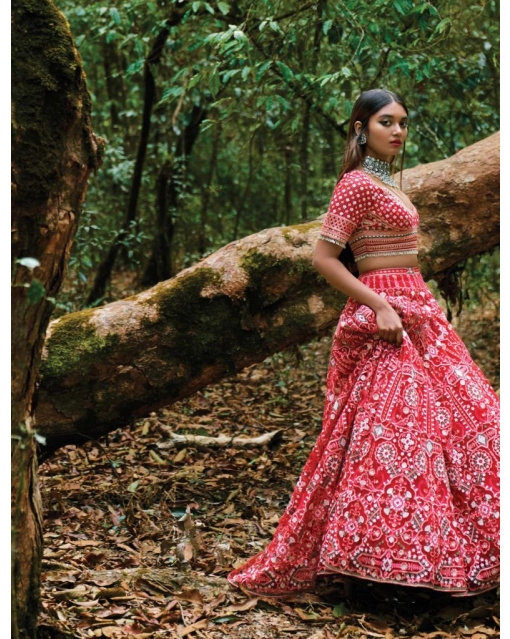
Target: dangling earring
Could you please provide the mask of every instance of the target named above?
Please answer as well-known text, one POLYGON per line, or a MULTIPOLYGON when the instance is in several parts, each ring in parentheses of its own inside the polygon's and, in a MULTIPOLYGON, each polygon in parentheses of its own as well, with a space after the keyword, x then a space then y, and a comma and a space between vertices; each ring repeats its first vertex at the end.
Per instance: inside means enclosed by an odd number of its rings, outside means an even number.
POLYGON ((357 143, 360 145, 366 144, 367 140, 365 133, 361 133, 358 138, 357 143))

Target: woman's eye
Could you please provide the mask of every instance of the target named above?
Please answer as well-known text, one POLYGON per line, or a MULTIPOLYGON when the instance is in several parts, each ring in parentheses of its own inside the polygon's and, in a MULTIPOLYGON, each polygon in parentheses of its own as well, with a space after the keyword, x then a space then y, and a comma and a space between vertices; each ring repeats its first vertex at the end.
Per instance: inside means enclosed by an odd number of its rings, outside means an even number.
MULTIPOLYGON (((388 125, 392 124, 391 123, 390 121, 384 120, 385 121, 380 121, 381 124, 385 126, 388 125)), ((402 122, 401 125, 402 128, 408 128, 408 123, 406 122, 402 122)))

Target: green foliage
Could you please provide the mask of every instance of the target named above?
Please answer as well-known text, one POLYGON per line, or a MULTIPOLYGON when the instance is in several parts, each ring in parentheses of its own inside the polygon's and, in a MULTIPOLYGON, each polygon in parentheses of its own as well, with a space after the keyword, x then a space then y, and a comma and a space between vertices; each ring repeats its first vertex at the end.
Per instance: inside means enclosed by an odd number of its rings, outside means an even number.
MULTIPOLYGON (((452 315, 458 315, 460 309, 466 309, 468 312, 480 307, 484 308, 498 315, 500 307, 500 250, 499 246, 490 251, 470 257, 455 265, 455 269, 460 297, 455 295, 451 305, 453 306, 452 315)), ((436 281, 430 280, 429 285, 436 296, 444 296, 436 281)))
POLYGON ((171 28, 160 64, 154 69, 157 93, 138 209, 140 214, 137 229, 128 240, 129 265, 140 270, 150 254, 157 212, 157 177, 165 159, 174 158, 176 168, 182 156, 182 134, 197 104, 207 112, 178 188, 178 206, 172 213, 174 225, 173 256, 176 271, 204 257, 198 251, 203 202, 209 197, 205 219, 206 255, 234 239, 271 226, 302 223, 301 202, 306 201, 306 220, 324 213, 340 165, 347 119, 359 92, 376 86, 394 89, 404 97, 410 110, 410 132, 406 148, 406 167, 439 160, 499 130, 499 19, 497 2, 385 0, 302 3, 292 0, 283 4, 272 0, 249 2, 200 1, 159 3, 128 0, 118 3, 93 0, 85 6, 61 0, 60 6, 69 21, 83 60, 93 100, 93 121, 96 132, 108 140, 103 166, 89 186, 86 211, 74 247, 71 269, 89 282, 113 235, 120 229, 127 204, 140 130, 143 105, 143 69, 153 42, 173 11, 185 11, 171 28), (310 105, 306 191, 301 181, 302 161, 301 150, 305 132, 305 103, 310 105), (218 135, 219 143, 215 160, 213 150, 218 135))
POLYGON ((30 304, 34 304, 41 300, 45 295, 46 291, 44 285, 38 279, 33 279, 28 287, 27 292, 27 298, 30 304))
POLYGON ((499 313, 500 286, 500 250, 497 246, 495 249, 486 253, 469 258, 464 263, 464 269, 461 278, 461 286, 463 291, 465 291, 465 299, 464 303, 470 311, 479 306, 492 307, 499 313))

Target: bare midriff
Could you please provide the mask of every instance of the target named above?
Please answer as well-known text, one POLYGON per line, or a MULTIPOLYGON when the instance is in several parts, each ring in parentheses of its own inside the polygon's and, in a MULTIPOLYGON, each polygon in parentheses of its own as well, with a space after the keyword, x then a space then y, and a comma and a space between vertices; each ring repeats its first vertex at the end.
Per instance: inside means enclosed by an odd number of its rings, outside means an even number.
POLYGON ((363 258, 356 263, 356 265, 360 274, 370 270, 385 268, 393 268, 418 266, 418 258, 417 254, 408 254, 406 255, 395 255, 372 257, 363 258))

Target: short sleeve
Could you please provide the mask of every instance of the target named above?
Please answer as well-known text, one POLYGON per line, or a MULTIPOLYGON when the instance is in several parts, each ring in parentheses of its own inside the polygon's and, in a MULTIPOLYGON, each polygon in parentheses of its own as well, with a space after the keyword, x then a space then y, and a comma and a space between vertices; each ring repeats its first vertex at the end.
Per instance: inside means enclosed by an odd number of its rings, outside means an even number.
POLYGON ((370 180, 360 171, 353 171, 345 174, 335 187, 319 236, 320 239, 345 247, 348 240, 360 223, 364 216, 372 207, 374 190, 370 180))

